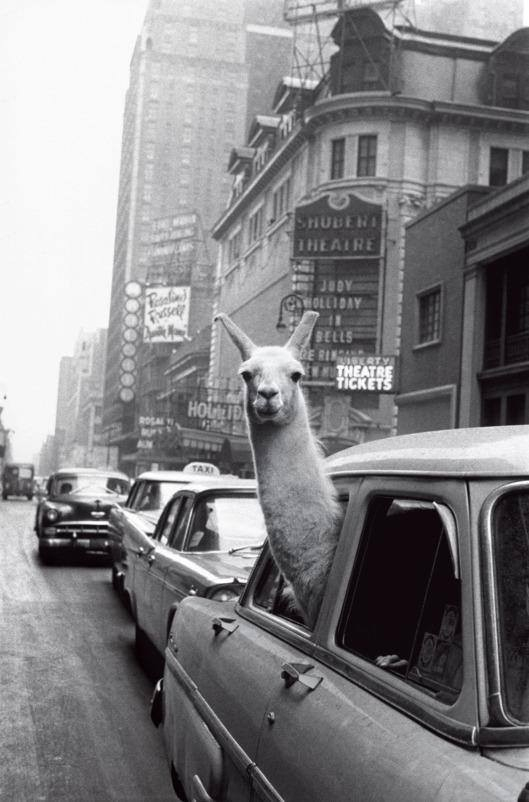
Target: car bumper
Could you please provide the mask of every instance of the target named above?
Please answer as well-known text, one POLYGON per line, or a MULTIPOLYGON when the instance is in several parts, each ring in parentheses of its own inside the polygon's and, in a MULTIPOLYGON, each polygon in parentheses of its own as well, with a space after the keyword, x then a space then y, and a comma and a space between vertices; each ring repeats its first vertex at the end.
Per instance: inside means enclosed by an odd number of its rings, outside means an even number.
POLYGON ((52 549, 70 549, 92 553, 99 553, 108 555, 112 554, 113 540, 109 534, 108 528, 104 527, 88 527, 64 528, 52 526, 46 526, 39 538, 40 544, 44 547, 52 549))

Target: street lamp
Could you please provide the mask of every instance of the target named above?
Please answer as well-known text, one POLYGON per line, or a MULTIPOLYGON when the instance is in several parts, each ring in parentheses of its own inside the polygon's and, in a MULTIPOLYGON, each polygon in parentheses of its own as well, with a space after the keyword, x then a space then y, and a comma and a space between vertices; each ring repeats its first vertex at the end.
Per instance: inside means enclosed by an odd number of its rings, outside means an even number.
MULTIPOLYGON (((280 302, 279 315, 276 325, 276 329, 279 331, 287 328, 287 323, 284 322, 283 315, 285 313, 291 317, 295 315, 301 316, 304 310, 304 301, 302 297, 294 293, 292 293, 283 297, 280 302)), ((292 327, 292 321, 288 324, 292 327)))

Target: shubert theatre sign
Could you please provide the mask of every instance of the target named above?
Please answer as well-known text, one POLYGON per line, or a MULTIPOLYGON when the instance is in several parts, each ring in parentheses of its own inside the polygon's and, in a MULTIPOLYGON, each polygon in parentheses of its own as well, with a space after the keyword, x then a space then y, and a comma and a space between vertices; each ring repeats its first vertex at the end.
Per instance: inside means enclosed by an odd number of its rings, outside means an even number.
POLYGON ((380 205, 367 202, 352 194, 338 193, 324 196, 308 204, 298 206, 295 210, 295 226, 293 242, 293 259, 321 258, 340 259, 379 257, 381 250, 381 235, 382 209, 380 205))

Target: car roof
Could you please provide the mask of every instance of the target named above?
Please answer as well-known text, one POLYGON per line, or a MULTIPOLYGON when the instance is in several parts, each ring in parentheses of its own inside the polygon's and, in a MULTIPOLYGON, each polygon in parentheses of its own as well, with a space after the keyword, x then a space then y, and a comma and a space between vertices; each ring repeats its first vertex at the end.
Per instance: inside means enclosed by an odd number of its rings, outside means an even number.
POLYGON ((223 475, 203 474, 199 472, 181 471, 165 471, 149 471, 139 474, 134 481, 142 480, 164 482, 179 482, 188 484, 192 482, 202 481, 207 482, 222 480, 226 480, 241 481, 235 476, 227 474, 223 475))
POLYGON ((494 427, 468 428, 427 432, 385 438, 351 447, 326 458, 327 470, 334 475, 353 473, 388 474, 437 475, 475 477, 529 477, 529 426, 500 426, 494 427))
POLYGON ((190 491, 194 493, 199 493, 207 491, 240 491, 240 490, 257 492, 257 484, 255 480, 229 477, 224 478, 221 476, 204 481, 201 479, 188 483, 185 488, 181 488, 182 491, 190 491))
POLYGON ((60 477, 65 475, 94 476, 103 476, 124 479, 130 481, 129 477, 124 473, 111 469, 101 469, 82 467, 79 468, 75 467, 70 468, 62 468, 50 474, 50 477, 60 477))

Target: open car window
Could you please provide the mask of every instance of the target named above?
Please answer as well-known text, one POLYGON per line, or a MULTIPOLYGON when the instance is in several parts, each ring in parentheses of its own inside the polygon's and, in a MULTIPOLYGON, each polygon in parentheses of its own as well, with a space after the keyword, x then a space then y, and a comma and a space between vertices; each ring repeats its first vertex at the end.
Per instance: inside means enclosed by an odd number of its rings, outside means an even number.
POLYGON ((378 497, 372 500, 368 513, 337 634, 338 645, 397 675, 447 704, 454 703, 461 689, 463 672, 461 610, 461 587, 457 551, 457 534, 455 520, 447 506, 421 500, 378 497))

